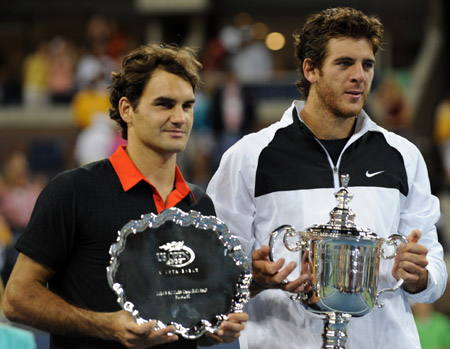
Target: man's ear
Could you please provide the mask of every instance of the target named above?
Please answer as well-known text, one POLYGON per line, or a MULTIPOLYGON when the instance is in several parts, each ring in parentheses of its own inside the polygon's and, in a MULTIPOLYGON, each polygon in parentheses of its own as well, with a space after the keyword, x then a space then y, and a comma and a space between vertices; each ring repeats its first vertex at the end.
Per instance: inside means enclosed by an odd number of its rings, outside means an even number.
POLYGON ((120 114, 123 120, 127 123, 131 122, 134 111, 132 106, 130 102, 127 97, 121 97, 118 104, 120 114))
POLYGON ((310 58, 306 58, 303 62, 303 73, 305 77, 311 84, 316 82, 317 80, 318 68, 317 70, 310 58))

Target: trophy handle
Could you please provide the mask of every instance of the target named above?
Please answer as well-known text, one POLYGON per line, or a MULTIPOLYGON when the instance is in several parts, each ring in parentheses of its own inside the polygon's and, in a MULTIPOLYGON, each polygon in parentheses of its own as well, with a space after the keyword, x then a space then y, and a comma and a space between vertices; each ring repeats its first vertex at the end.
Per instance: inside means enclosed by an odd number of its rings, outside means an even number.
MULTIPOLYGON (((274 250, 274 245, 278 235, 284 231, 283 240, 284 246, 291 252, 297 252, 304 249, 307 249, 307 239, 304 232, 297 232, 292 226, 288 225, 282 225, 276 229, 270 234, 269 245, 270 248, 269 253, 269 258, 271 262, 275 261, 274 250), (296 242, 295 247, 291 246, 288 241, 288 238, 298 236, 299 236, 300 240, 296 242)), ((282 281, 282 284, 287 284, 290 280, 286 279, 282 281)))
MULTIPOLYGON (((397 255, 397 251, 400 244, 401 243, 407 244, 408 242, 404 236, 400 234, 392 234, 383 242, 394 247, 394 251, 391 255, 387 255, 384 249, 381 249, 381 256, 385 259, 392 259, 397 255)), ((384 305, 384 303, 378 303, 378 299, 381 294, 388 292, 394 292, 401 287, 404 281, 401 277, 397 282, 393 288, 389 288, 383 289, 376 293, 375 304, 378 308, 382 308, 384 305)))
POLYGON ((301 233, 295 231, 293 227, 289 225, 282 225, 273 231, 269 236, 269 245, 270 249, 269 254, 269 258, 272 263, 275 259, 274 252, 274 248, 275 242, 277 238, 280 233, 285 232, 283 236, 283 242, 285 246, 289 251, 293 252, 297 252, 301 250, 306 243, 302 240, 296 243, 295 247, 290 246, 287 238, 294 237, 300 235, 301 237, 301 233))
POLYGON ((398 246, 400 245, 400 242, 407 244, 408 242, 406 238, 403 235, 399 234, 391 234, 384 242, 389 245, 394 246, 394 252, 388 256, 383 248, 382 247, 381 252, 381 256, 385 259, 391 259, 395 257, 397 253, 398 246))
POLYGON ((383 289, 376 293, 375 304, 378 308, 382 308, 384 305, 384 303, 379 303, 378 300, 379 296, 384 293, 389 292, 394 292, 398 290, 402 285, 404 281, 401 277, 394 286, 393 288, 389 288, 383 289))

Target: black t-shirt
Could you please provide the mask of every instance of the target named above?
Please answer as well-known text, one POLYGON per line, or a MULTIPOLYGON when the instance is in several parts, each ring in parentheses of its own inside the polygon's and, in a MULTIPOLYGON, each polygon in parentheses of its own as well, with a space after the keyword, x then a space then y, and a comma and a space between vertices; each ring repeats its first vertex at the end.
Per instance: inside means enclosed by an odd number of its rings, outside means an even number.
MULTIPOLYGON (((107 283, 106 269, 110 262, 109 247, 116 241, 118 231, 131 220, 140 218, 143 213, 157 212, 153 197, 152 187, 148 183, 141 181, 126 192, 122 188, 120 181, 109 160, 102 160, 77 169, 66 171, 50 181, 39 197, 27 228, 16 244, 16 248, 34 260, 55 270, 55 275, 49 282, 49 288, 69 302, 83 308, 100 312, 110 312, 120 310, 116 296, 107 283)), ((107 342, 92 338, 73 338, 56 335, 51 335, 52 348, 122 348, 119 342, 107 342)), ((175 206, 184 211, 195 210, 205 215, 215 215, 213 203, 204 191, 196 187, 194 199, 190 193, 175 206)), ((196 348, 196 342, 182 340, 160 348, 196 348)))
POLYGON ((332 159, 334 164, 336 165, 340 154, 341 154, 342 150, 350 138, 349 136, 348 138, 333 140, 326 140, 320 139, 320 141, 325 148, 326 148, 332 159))

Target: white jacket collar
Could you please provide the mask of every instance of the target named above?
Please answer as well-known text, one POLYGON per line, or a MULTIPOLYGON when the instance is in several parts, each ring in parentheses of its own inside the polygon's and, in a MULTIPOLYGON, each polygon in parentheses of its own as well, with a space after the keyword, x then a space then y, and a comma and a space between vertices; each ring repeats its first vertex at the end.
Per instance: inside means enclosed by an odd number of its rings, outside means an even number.
MULTIPOLYGON (((374 122, 364 110, 360 110, 362 111, 358 114, 355 132, 351 138, 358 138, 362 135, 366 133, 367 131, 372 130, 378 129, 378 125, 374 122)), ((281 120, 282 123, 292 123, 292 109, 296 107, 299 119, 303 122, 300 117, 300 113, 302 109, 303 109, 305 105, 305 101, 299 100, 294 100, 291 105, 284 113, 281 120)))

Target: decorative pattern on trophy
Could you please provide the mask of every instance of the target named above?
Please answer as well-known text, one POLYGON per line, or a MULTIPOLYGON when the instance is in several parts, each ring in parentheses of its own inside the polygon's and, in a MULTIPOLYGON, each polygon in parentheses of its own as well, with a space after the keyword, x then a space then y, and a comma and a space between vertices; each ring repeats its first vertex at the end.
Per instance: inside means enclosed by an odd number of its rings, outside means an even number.
POLYGON ((386 292, 394 292, 402 286, 404 280, 400 279, 394 287, 377 291, 380 257, 390 259, 396 256, 397 249, 401 242, 406 244, 407 240, 400 234, 390 235, 387 239, 381 238, 369 230, 358 227, 354 224, 355 215, 349 207, 349 202, 354 196, 348 191, 349 175, 344 173, 341 177, 341 189, 335 194, 338 204, 330 213, 331 220, 326 225, 315 225, 303 231, 297 231, 292 226, 286 225, 281 226, 270 234, 270 259, 275 261, 274 252, 274 245, 279 234, 284 232, 283 239, 284 245, 290 252, 303 252, 303 269, 307 269, 310 276, 311 284, 307 291, 291 297, 294 301, 299 301, 307 311, 324 315, 323 348, 332 349, 344 349, 347 339, 346 328, 351 317, 362 317, 371 311, 375 305, 380 308, 384 306, 379 301, 379 296, 386 292), (388 255, 381 246, 385 243, 394 247, 394 252, 388 255), (295 239, 295 245, 289 242, 295 239))

